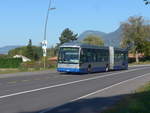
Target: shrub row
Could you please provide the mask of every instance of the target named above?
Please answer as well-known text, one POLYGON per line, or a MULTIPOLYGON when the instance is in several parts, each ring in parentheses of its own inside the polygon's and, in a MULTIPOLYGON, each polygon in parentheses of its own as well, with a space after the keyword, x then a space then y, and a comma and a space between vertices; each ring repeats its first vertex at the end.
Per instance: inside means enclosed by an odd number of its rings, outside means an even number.
MULTIPOLYGON (((25 68, 23 69, 31 68, 38 69, 43 68, 44 64, 43 62, 39 61, 33 61, 29 62, 25 62, 21 64, 20 68, 25 68)), ((46 61, 46 68, 55 68, 56 66, 56 62, 50 61, 46 61)))
POLYGON ((22 62, 22 59, 20 58, 0 58, 0 68, 18 68, 22 62))
MULTIPOLYGON (((150 56, 145 56, 147 57, 139 58, 139 61, 143 62, 148 61, 150 61, 150 56)), ((128 61, 130 63, 136 62, 136 59, 134 58, 129 58, 128 61)))

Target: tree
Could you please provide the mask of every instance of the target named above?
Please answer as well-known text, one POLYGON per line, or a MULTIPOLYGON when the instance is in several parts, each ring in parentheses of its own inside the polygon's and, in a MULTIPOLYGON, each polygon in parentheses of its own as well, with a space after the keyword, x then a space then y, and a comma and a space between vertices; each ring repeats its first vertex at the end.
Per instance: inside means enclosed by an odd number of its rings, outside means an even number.
POLYGON ((144 4, 146 5, 150 4, 150 1, 148 0, 142 0, 146 3, 144 4))
POLYGON ((24 47, 20 47, 10 50, 9 49, 8 55, 12 57, 13 56, 17 55, 21 55, 25 56, 26 48, 26 46, 22 46, 24 47))
POLYGON ((77 40, 77 38, 78 34, 74 34, 69 28, 66 28, 61 34, 60 39, 59 37, 60 43, 59 45, 61 45, 68 42, 77 40))
POLYGON ((25 56, 31 59, 34 59, 34 53, 32 45, 32 41, 33 40, 29 39, 29 42, 26 49, 25 56))
POLYGON ((136 55, 136 61, 138 64, 139 60, 138 55, 139 53, 143 53, 145 49, 145 45, 149 36, 150 36, 150 27, 148 22, 147 24, 147 21, 141 16, 135 17, 137 16, 133 16, 129 18, 127 22, 122 23, 123 29, 123 33, 122 35, 123 39, 121 45, 122 47, 126 48, 130 48, 130 51, 136 55))
POLYGON ((36 61, 42 58, 43 54, 43 51, 41 46, 33 46, 32 44, 32 40, 29 40, 29 42, 27 46, 24 46, 13 49, 8 52, 8 55, 12 57, 13 56, 18 55, 22 55, 27 57, 31 59, 36 61))
POLYGON ((85 38, 84 39, 82 42, 83 43, 89 44, 93 45, 102 46, 104 45, 104 41, 101 39, 102 38, 94 35, 89 35, 85 38))
MULTIPOLYGON (((11 50, 8 52, 8 56, 12 56, 10 57, 17 55, 22 55, 28 57, 28 51, 27 53, 28 49, 27 51, 27 46, 23 46, 23 47, 16 48, 11 50)), ((42 47, 36 46, 32 46, 33 54, 32 59, 36 61, 40 59, 42 56, 43 50, 42 52, 42 47)))
POLYGON ((145 56, 149 56, 150 58, 150 41, 146 41, 145 44, 144 52, 145 56))

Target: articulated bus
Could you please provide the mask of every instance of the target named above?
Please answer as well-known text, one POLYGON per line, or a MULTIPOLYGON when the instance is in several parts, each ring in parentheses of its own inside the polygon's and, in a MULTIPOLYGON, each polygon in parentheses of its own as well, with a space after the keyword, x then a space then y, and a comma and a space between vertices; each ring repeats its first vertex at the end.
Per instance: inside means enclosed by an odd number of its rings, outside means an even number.
POLYGON ((91 45, 79 43, 67 43, 61 46, 60 45, 58 57, 57 71, 60 72, 86 73, 97 72, 105 71, 116 70, 128 69, 128 51, 124 49, 111 47, 103 47, 91 45))

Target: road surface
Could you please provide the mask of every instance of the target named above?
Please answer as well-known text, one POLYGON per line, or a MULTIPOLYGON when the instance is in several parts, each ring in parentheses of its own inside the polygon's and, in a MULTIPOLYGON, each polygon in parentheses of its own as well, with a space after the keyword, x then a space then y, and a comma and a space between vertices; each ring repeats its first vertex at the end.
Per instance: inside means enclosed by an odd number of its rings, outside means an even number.
POLYGON ((150 66, 136 66, 134 67, 130 67, 129 70, 117 71, 109 72, 105 72, 90 74, 81 75, 69 74, 61 74, 56 72, 36 73, 37 74, 28 73, 28 75, 14 76, 7 75, 6 77, 0 75, 0 113, 86 113, 97 113, 118 101, 123 95, 127 95, 133 91, 138 87, 144 84, 150 80, 150 66))

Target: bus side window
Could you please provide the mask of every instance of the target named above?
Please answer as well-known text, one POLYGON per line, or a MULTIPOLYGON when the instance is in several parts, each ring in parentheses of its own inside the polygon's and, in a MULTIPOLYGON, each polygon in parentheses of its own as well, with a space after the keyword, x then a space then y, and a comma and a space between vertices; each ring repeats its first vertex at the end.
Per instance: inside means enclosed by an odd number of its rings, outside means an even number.
POLYGON ((96 62, 97 60, 97 53, 96 49, 94 49, 92 50, 93 56, 92 54, 93 58, 93 62, 96 62))
POLYGON ((105 60, 105 51, 104 50, 100 50, 101 60, 101 62, 104 62, 105 60))
POLYGON ((82 49, 80 55, 80 59, 82 63, 88 62, 87 61, 86 54, 86 50, 84 49, 82 49))
POLYGON ((98 49, 95 50, 96 58, 96 62, 100 61, 99 60, 99 53, 98 49))
POLYGON ((118 53, 118 51, 115 51, 115 57, 114 55, 115 59, 114 57, 116 63, 117 62, 119 61, 118 56, 119 58, 118 53))
POLYGON ((88 57, 87 55, 88 62, 93 62, 93 58, 92 49, 87 49, 88 57))
POLYGON ((100 62, 100 50, 97 50, 97 62, 100 62))

